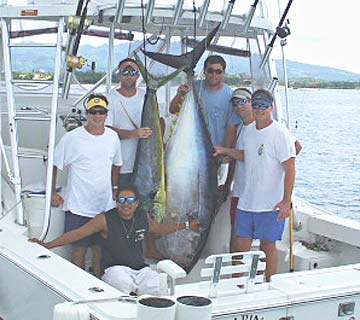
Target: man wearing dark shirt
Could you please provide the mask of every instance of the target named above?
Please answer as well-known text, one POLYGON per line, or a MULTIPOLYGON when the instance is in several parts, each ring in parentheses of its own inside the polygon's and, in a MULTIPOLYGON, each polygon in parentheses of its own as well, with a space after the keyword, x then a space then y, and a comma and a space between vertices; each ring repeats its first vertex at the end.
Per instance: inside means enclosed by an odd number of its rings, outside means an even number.
POLYGON ((142 249, 142 243, 145 233, 149 232, 157 234, 166 234, 178 231, 184 229, 190 229, 197 232, 199 228, 199 220, 187 221, 183 223, 171 224, 160 224, 149 218, 143 210, 139 208, 138 192, 134 186, 126 186, 119 194, 117 201, 117 207, 106 212, 98 215, 86 224, 79 228, 71 231, 49 242, 43 242, 35 238, 31 239, 32 242, 38 243, 49 249, 68 244, 93 234, 100 233, 101 237, 102 265, 104 272, 101 279, 125 293, 148 294, 160 294, 161 290, 159 273, 151 270, 145 262, 142 249))

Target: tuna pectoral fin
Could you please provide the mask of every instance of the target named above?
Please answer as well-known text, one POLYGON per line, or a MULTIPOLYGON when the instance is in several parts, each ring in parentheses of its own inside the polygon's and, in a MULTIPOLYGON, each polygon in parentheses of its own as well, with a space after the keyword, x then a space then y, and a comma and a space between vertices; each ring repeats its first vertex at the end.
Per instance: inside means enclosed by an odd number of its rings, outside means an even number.
POLYGON ((166 76, 159 77, 157 76, 152 75, 149 71, 146 71, 145 67, 141 60, 139 56, 134 51, 134 56, 139 66, 140 71, 147 85, 150 89, 156 90, 164 85, 172 79, 174 78, 181 72, 186 68, 184 67, 180 68, 177 70, 166 76))
POLYGON ((150 52, 145 52, 143 53, 152 59, 164 64, 172 67, 176 69, 185 68, 185 71, 192 70, 194 69, 197 63, 204 52, 209 45, 219 28, 220 22, 202 41, 198 43, 194 49, 190 52, 180 55, 175 55, 158 53, 150 52))

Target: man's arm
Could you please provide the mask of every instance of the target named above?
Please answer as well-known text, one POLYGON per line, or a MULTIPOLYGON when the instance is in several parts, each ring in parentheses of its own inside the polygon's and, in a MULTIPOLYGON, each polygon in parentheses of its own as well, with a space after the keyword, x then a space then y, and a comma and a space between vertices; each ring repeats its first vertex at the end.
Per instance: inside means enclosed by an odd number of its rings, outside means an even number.
POLYGON ((175 114, 179 112, 184 101, 186 95, 189 90, 189 86, 186 84, 182 84, 184 85, 180 85, 177 91, 177 93, 174 97, 170 103, 170 105, 169 109, 170 113, 175 114))
MULTIPOLYGON (((231 184, 232 183, 235 171, 235 167, 236 163, 233 159, 229 164, 226 180, 223 187, 223 193, 226 198, 230 190, 231 184)), ((236 141, 237 131, 239 126, 237 125, 229 125, 227 131, 225 142, 225 147, 234 148, 236 143, 236 141)))
POLYGON ((236 138, 237 130, 239 126, 237 125, 228 125, 227 129, 224 143, 224 147, 234 147, 236 142, 236 138))
POLYGON ((213 155, 215 156, 224 155, 228 156, 236 160, 243 161, 244 161, 244 152, 243 150, 239 150, 234 148, 230 148, 215 146, 214 149, 215 151, 213 155))
POLYGON ((297 155, 301 152, 302 148, 302 143, 301 145, 300 141, 296 140, 295 142, 295 146, 296 154, 297 155))
MULTIPOLYGON (((151 233, 158 234, 167 234, 175 232, 179 230, 187 229, 186 228, 186 223, 168 224, 161 224, 157 222, 149 217, 148 219, 149 223, 149 230, 151 233)), ((200 226, 200 223, 198 219, 194 219, 190 221, 189 222, 189 229, 193 230, 194 231, 198 231, 200 226)))
POLYGON ((130 130, 116 128, 112 126, 106 126, 108 127, 115 131, 119 136, 120 138, 124 139, 128 139, 132 138, 137 139, 141 139, 148 138, 152 133, 152 129, 148 127, 146 127, 130 130))
POLYGON ((34 238, 30 239, 31 242, 35 242, 49 249, 50 249, 68 244, 70 244, 74 242, 82 239, 98 232, 107 232, 107 228, 105 216, 104 214, 99 214, 97 216, 81 227, 68 232, 57 238, 49 242, 45 242, 38 240, 40 239, 34 238))
POLYGON ((59 193, 58 195, 56 188, 57 184, 58 168, 55 166, 53 166, 53 171, 52 176, 53 174, 52 181, 52 205, 55 207, 63 206, 64 200, 59 193))
POLYGON ((281 163, 285 171, 284 188, 284 193, 282 201, 281 201, 276 205, 274 209, 279 209, 280 211, 279 216, 278 214, 278 219, 283 219, 289 217, 290 213, 291 205, 291 199, 294 185, 295 181, 295 157, 292 157, 287 160, 281 163))
POLYGON ((112 167, 111 178, 112 182, 113 198, 116 199, 118 195, 118 193, 119 177, 121 168, 122 167, 113 165, 112 167))

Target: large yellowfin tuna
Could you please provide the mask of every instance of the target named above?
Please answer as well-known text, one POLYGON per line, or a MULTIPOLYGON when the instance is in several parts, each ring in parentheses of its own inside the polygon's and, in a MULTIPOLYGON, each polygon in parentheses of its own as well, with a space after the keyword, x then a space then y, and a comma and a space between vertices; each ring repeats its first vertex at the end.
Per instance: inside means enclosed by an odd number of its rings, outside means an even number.
POLYGON ((174 233, 159 237, 156 241, 157 248, 164 255, 182 266, 188 273, 197 261, 207 238, 212 221, 216 214, 218 208, 217 173, 218 166, 213 155, 213 148, 201 105, 198 101, 194 78, 194 69, 198 61, 218 29, 218 26, 192 51, 181 56, 174 56, 166 54, 146 53, 151 58, 175 68, 186 66, 187 80, 190 88, 180 112, 176 125, 167 145, 166 152, 166 184, 167 198, 166 223, 183 223, 189 219, 199 218, 201 225, 200 232, 195 232, 191 230, 180 230, 174 233))
POLYGON ((141 127, 150 127, 152 130, 152 135, 148 138, 139 140, 134 168, 133 182, 137 187, 141 196, 142 203, 142 207, 148 212, 158 221, 161 222, 165 216, 166 208, 165 174, 164 155, 164 148, 162 138, 162 133, 160 123, 160 116, 156 93, 157 89, 164 85, 182 71, 182 69, 178 70, 167 76, 163 77, 155 77, 146 70, 140 58, 135 53, 135 58, 139 66, 142 75, 147 85, 144 103, 141 123, 141 127))

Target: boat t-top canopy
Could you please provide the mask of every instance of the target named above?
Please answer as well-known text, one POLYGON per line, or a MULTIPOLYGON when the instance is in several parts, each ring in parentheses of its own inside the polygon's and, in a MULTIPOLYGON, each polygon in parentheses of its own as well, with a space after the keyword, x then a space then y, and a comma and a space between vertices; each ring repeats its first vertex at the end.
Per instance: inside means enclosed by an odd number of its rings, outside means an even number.
MULTIPOLYGON (((87 15, 93 25, 106 27, 110 27, 114 21, 115 28, 136 32, 142 32, 144 27, 147 33, 164 34, 174 36, 194 36, 194 21, 196 21, 196 36, 205 36, 216 24, 221 23, 219 36, 256 37, 262 30, 273 31, 273 26, 265 11, 263 6, 258 5, 257 1, 250 0, 240 1, 198 0, 194 2, 190 0, 127 0, 121 1, 100 0, 88 2, 87 15), (144 26, 142 22, 144 16, 144 26)), ((23 1, 1 0, 0 5, 0 16, 6 18, 20 18, 51 20, 57 21, 59 16, 74 16, 80 1, 72 0, 51 0, 47 1, 41 0, 23 1)))

